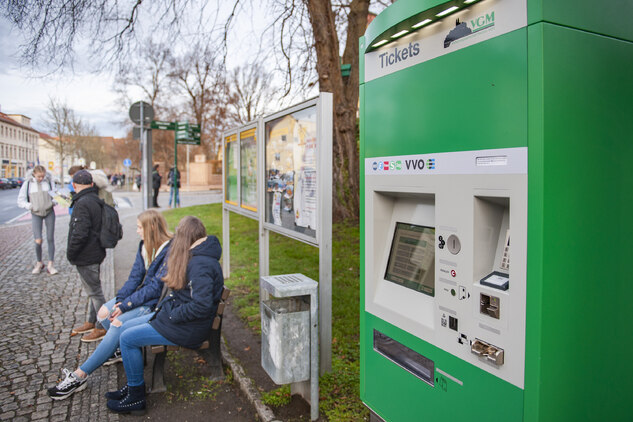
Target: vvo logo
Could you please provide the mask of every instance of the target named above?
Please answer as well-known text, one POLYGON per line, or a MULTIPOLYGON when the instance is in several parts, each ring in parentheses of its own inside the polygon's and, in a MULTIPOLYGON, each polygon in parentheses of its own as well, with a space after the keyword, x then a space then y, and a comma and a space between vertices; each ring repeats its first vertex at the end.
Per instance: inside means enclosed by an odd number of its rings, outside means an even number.
POLYGON ((410 158, 412 159, 398 160, 394 160, 374 161, 371 166, 372 170, 378 172, 383 172, 387 171, 391 172, 406 171, 409 173, 412 171, 419 171, 424 169, 431 170, 435 169, 435 159, 433 158, 428 159, 418 158, 410 158))
POLYGON ((426 163, 424 159, 420 158, 421 159, 411 159, 405 160, 405 168, 408 170, 423 170, 426 166, 427 170, 431 170, 435 169, 435 158, 426 159, 426 163))

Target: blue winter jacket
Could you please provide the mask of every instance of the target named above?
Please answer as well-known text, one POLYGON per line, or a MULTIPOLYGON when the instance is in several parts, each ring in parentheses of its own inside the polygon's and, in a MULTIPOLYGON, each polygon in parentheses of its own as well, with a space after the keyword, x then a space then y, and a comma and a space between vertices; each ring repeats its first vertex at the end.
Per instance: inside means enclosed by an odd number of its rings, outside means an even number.
POLYGON ((178 345, 194 349, 199 347, 210 336, 212 323, 220 301, 224 283, 222 271, 219 261, 222 250, 218 239, 214 236, 208 236, 206 240, 191 250, 186 275, 188 282, 184 289, 171 291, 160 303, 154 318, 150 323, 155 330, 167 339, 178 345))
POLYGON ((171 241, 166 245, 154 259, 146 271, 144 260, 142 255, 143 241, 140 241, 135 261, 127 281, 121 289, 116 293, 116 301, 121 303, 118 308, 124 312, 142 305, 148 306, 153 309, 157 303, 163 288, 162 278, 167 274, 167 256, 171 241))

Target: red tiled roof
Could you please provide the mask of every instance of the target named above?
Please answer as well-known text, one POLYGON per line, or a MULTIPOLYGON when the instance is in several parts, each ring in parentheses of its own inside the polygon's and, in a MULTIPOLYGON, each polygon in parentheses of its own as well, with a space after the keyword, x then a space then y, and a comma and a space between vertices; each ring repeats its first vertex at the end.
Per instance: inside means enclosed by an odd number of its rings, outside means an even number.
POLYGON ((17 127, 37 133, 38 133, 38 131, 31 127, 23 125, 14 120, 7 115, 7 114, 0 112, 0 121, 10 124, 17 127))

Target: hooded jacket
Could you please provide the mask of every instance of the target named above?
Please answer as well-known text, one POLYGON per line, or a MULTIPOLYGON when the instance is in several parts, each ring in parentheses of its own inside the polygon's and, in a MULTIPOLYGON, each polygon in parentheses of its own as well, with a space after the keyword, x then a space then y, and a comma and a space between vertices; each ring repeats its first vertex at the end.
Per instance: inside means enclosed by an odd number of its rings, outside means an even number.
POLYGON ((143 305, 148 306, 153 309, 157 303, 163 288, 162 278, 167 274, 167 258, 169 247, 171 243, 170 241, 158 251, 156 256, 146 269, 143 254, 143 247, 144 243, 142 240, 139 244, 137 255, 128 279, 121 289, 116 293, 116 302, 120 302, 119 308, 122 312, 126 312, 130 310, 143 305))
POLYGON ((100 264, 106 256, 106 252, 99 242, 99 235, 101 228, 102 201, 97 197, 97 187, 90 187, 82 190, 74 195, 72 202, 73 212, 70 221, 67 246, 67 258, 70 263, 77 266, 85 266, 95 264, 100 264))
MULTIPOLYGON (((30 194, 38 192, 38 183, 33 175, 32 170, 29 170, 21 187, 18 194, 17 203, 20 208, 31 210, 32 206, 29 199, 30 194)), ((47 171, 45 176, 40 185, 40 189, 45 192, 53 190, 54 191, 56 187, 53 176, 50 172, 47 171)))
POLYGON ((182 290, 171 290, 159 304, 154 318, 150 323, 155 330, 171 342, 184 347, 194 349, 199 347, 210 336, 212 323, 220 301, 224 283, 222 271, 219 261, 222 250, 218 239, 214 236, 208 236, 205 241, 193 248, 190 252, 190 257, 187 267, 186 275, 188 282, 182 290))

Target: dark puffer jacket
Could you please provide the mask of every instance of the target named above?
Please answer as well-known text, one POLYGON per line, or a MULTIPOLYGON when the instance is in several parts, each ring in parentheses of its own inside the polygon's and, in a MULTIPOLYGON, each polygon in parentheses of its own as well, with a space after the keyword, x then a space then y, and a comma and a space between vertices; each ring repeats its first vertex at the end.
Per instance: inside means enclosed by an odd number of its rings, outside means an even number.
POLYGON ((190 251, 191 257, 188 263, 186 275, 188 283, 183 289, 171 291, 160 303, 154 318, 150 323, 154 329, 167 339, 176 344, 188 348, 198 348, 210 336, 212 321, 216 313, 222 292, 224 283, 222 271, 219 261, 222 249, 216 236, 208 236, 206 240, 190 251))
POLYGON ((73 211, 70 222, 67 245, 67 258, 70 263, 77 266, 83 266, 95 264, 100 264, 104 259, 106 255, 106 251, 100 244, 99 239, 99 235, 101 228, 102 206, 102 202, 98 195, 98 191, 96 187, 90 187, 82 190, 81 192, 74 194, 72 202, 73 211))
POLYGON ((162 278, 167 274, 167 256, 169 248, 171 242, 161 249, 147 269, 145 267, 145 263, 142 254, 144 242, 140 241, 135 261, 127 281, 121 289, 116 293, 116 301, 121 303, 118 308, 123 312, 130 310, 143 305, 154 308, 157 303, 163 288, 162 278))

